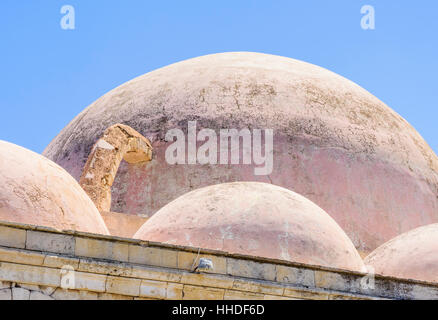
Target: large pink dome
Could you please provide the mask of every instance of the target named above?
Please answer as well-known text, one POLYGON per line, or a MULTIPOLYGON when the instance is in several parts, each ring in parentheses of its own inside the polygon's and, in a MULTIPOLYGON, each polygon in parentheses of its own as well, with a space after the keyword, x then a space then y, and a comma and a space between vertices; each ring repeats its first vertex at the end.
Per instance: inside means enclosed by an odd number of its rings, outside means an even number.
POLYGON ((194 189, 214 184, 233 181, 256 181, 276 184, 301 194, 314 202, 331 215, 347 233, 360 251, 369 252, 381 244, 401 233, 422 225, 438 222, 438 160, 434 153, 422 138, 405 120, 368 92, 350 81, 325 69, 300 61, 272 55, 240 52, 209 55, 177 63, 146 74, 124 84, 101 97, 80 114, 54 139, 43 153, 78 179, 93 145, 108 127, 116 123, 129 125, 150 140, 154 149, 154 159, 149 163, 132 165, 122 164, 113 186, 112 211, 151 215, 177 197, 194 189), (272 129, 274 133, 273 144, 273 171, 266 175, 255 175, 254 169, 257 165, 224 165, 187 164, 169 165, 165 159, 165 150, 172 142, 166 141, 165 134, 176 127, 187 133, 188 121, 196 121, 198 130, 209 127, 217 132, 221 129, 272 129))
POLYGON ((223 251, 317 265, 360 271, 363 267, 362 260, 348 237, 332 218, 314 203, 291 191, 271 184, 252 182, 236 182, 216 185, 198 189, 178 198, 161 209, 140 228, 133 238, 223 251))
POLYGON ((433 224, 421 227, 398 236, 384 244, 375 250, 365 258, 365 263, 373 267, 377 274, 402 278, 421 280, 432 282, 438 282, 438 224, 433 224))
POLYGON ((56 164, 40 155, 18 146, 4 141, 0 141, 0 220, 5 221, 52 227, 58 230, 75 230, 103 234, 109 234, 102 217, 90 199, 75 180, 66 171, 56 164))

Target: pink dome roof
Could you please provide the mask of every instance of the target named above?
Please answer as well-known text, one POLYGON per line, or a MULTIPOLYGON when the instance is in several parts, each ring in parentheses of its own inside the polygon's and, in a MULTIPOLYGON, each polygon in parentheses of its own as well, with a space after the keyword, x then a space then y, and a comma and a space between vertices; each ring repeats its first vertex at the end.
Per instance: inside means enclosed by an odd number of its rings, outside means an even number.
POLYGON ((0 220, 5 221, 52 227, 59 230, 75 230, 103 234, 109 234, 102 217, 92 202, 76 181, 66 171, 56 164, 40 155, 21 147, 4 141, 0 141, 0 220))
POLYGON ((378 248, 368 255, 365 259, 366 264, 372 266, 377 274, 402 278, 421 280, 431 282, 438 282, 438 224, 432 224, 426 226, 420 227, 405 233, 389 241, 378 248))
POLYGON ((169 202, 193 189, 219 183, 237 181, 256 181, 276 184, 303 195, 328 212, 346 232, 359 250, 367 253, 399 234, 422 225, 438 222, 438 159, 422 137, 400 116, 368 92, 352 82, 323 68, 289 58, 257 53, 235 52, 203 56, 174 64, 143 75, 126 83, 104 95, 78 115, 53 141, 45 150, 44 155, 59 164, 78 180, 94 143, 111 124, 122 123, 128 125, 150 140, 154 151, 153 161, 143 164, 129 165, 125 163, 120 168, 112 189, 112 211, 148 215, 152 215, 169 202), (274 133, 273 144, 273 171, 268 175, 254 175, 254 168, 259 165, 221 165, 187 164, 169 165, 165 159, 165 150, 172 143, 165 140, 168 130, 177 128, 187 132, 188 121, 197 120, 197 129, 210 128, 218 133, 220 129, 272 129, 274 133))
POLYGON ((235 182, 206 187, 192 191, 171 202, 160 210, 139 229, 134 237, 145 240, 212 249, 223 251, 317 265, 360 271, 363 266, 362 260, 348 237, 331 217, 315 204, 303 197, 289 190, 271 184, 252 182, 235 182))

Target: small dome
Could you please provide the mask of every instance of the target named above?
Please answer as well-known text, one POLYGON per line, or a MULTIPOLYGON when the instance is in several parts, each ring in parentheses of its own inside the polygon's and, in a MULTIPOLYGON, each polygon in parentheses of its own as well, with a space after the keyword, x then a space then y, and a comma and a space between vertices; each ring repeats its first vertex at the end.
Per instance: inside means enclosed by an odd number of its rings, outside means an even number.
POLYGON ((362 260, 348 237, 332 218, 320 208, 309 200, 289 190, 271 184, 252 182, 234 182, 205 187, 188 193, 171 202, 160 210, 139 229, 134 237, 145 240, 212 249, 235 253, 285 260, 302 263, 360 271, 363 266, 362 260))
POLYGON ((389 241, 376 249, 365 258, 365 264, 373 267, 376 274, 378 274, 400 278, 421 280, 431 282, 438 282, 438 224, 432 224, 426 226, 420 227, 405 233, 389 241))
POLYGON ((4 221, 21 223, 51 227, 60 230, 75 230, 94 233, 109 234, 102 217, 90 199, 75 180, 66 171, 56 164, 40 155, 21 147, 4 141, 0 141, 0 220, 4 221))

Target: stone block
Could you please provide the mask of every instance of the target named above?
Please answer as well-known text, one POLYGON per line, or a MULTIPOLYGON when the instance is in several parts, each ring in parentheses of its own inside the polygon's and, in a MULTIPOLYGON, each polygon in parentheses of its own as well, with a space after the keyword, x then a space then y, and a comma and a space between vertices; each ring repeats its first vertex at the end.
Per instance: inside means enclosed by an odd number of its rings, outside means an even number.
POLYGON ((135 299, 131 296, 121 295, 117 294, 105 293, 99 293, 97 299, 100 300, 132 300, 135 299))
POLYGON ((0 300, 12 300, 12 291, 9 287, 9 289, 4 289, 0 290, 0 300))
POLYGON ((183 290, 183 300, 223 300, 224 294, 224 289, 208 288, 196 286, 184 285, 183 290))
POLYGON ((106 292, 110 293, 117 294, 132 296, 139 296, 140 290, 141 279, 129 278, 116 277, 112 276, 108 276, 106 287, 106 292))
POLYGON ((224 300, 264 300, 264 295, 250 292, 239 291, 233 290, 225 290, 224 300))
POLYGON ((298 268, 281 265, 277 265, 277 276, 276 278, 278 282, 293 284, 298 286, 313 287, 315 286, 315 279, 314 270, 302 268, 298 268))
POLYGON ((178 251, 161 248, 153 247, 145 247, 137 245, 129 245, 129 262, 139 264, 172 268, 178 268, 178 251))
POLYGON ((231 258, 227 258, 227 274, 235 276, 250 278, 260 279, 264 280, 275 281, 276 277, 276 266, 273 264, 264 263, 248 260, 231 258))
POLYGON ((43 266, 45 266, 53 268, 61 268, 70 267, 74 269, 75 270, 77 269, 79 264, 79 258, 64 257, 48 254, 47 256, 46 254, 43 264, 43 266))
POLYGON ((16 288, 12 288, 12 300, 29 300, 30 296, 30 291, 26 289, 18 287, 14 287, 16 288))
POLYGON ((413 283, 412 284, 408 284, 403 286, 405 290, 399 290, 399 292, 401 291, 405 293, 406 294, 400 294, 400 297, 401 296, 406 299, 406 298, 418 300, 438 300, 438 287, 434 286, 420 285, 413 283))
POLYGON ((302 299, 301 299, 289 297, 282 296, 270 295, 265 294, 264 296, 264 300, 304 300, 302 299))
POLYGON ((232 277, 222 276, 224 275, 203 274, 189 273, 185 272, 181 279, 181 283, 194 285, 219 288, 232 288, 234 280, 232 277))
POLYGON ((89 291, 84 291, 65 289, 61 288, 57 288, 53 294, 52 293, 51 297, 57 300, 97 300, 98 298, 98 293, 89 291))
POLYGON ((359 284, 355 281, 356 279, 352 276, 347 276, 349 275, 334 272, 318 270, 315 270, 315 286, 321 288, 332 290, 343 291, 347 291, 347 292, 356 287, 359 288, 359 284))
POLYGON ((61 234, 28 230, 27 232, 26 245, 26 249, 47 252, 57 253, 70 255, 74 255, 75 251, 75 240, 73 236, 61 234))
POLYGON ((35 265, 42 265, 44 260, 44 255, 40 253, 33 252, 15 249, 0 247, 0 261, 10 262, 22 264, 35 265))
POLYGON ((329 296, 329 294, 325 292, 314 290, 301 290, 297 288, 285 288, 284 291, 284 296, 289 297, 301 299, 312 300, 328 300, 329 296))
POLYGON ((113 260, 126 262, 128 260, 129 246, 125 243, 109 241, 78 237, 76 238, 75 251, 75 255, 78 256, 89 257, 93 258, 113 260))
POLYGON ((74 288, 70 289, 83 290, 97 292, 106 292, 106 286, 107 276, 105 275, 81 272, 74 272, 74 288))
POLYGON ((5 281, 40 285, 55 286, 59 286, 61 277, 60 270, 56 269, 49 268, 36 266, 30 266, 17 264, 7 263, 2 262, 0 265, 0 280, 5 281))
POLYGON ((333 294, 329 294, 329 300, 370 300, 370 299, 364 296, 356 295, 358 296, 348 294, 344 294, 337 293, 333 294))
POLYGON ((183 274, 183 272, 178 270, 163 270, 159 268, 148 267, 144 266, 137 266, 132 269, 132 276, 137 278, 169 282, 180 282, 183 274))
POLYGON ((182 300, 183 298, 183 284, 173 283, 168 283, 167 286, 167 297, 165 297, 169 300, 182 300))
POLYGON ((126 263, 108 262, 101 261, 97 262, 90 258, 81 258, 79 264, 78 271, 88 272, 92 273, 105 274, 116 276, 128 277, 132 277, 132 266, 126 263))
POLYGON ((274 283, 270 283, 262 281, 251 281, 240 279, 235 279, 233 285, 232 289, 234 290, 241 291, 266 294, 283 296, 284 287, 280 285, 274 283))
POLYGON ((0 226, 0 246, 18 248, 25 248, 26 240, 26 230, 22 229, 8 227, 4 226, 0 226))
POLYGON ((143 280, 141 281, 140 290, 140 295, 141 297, 145 297, 159 299, 166 299, 167 295, 167 283, 165 282, 156 281, 148 280, 143 280))

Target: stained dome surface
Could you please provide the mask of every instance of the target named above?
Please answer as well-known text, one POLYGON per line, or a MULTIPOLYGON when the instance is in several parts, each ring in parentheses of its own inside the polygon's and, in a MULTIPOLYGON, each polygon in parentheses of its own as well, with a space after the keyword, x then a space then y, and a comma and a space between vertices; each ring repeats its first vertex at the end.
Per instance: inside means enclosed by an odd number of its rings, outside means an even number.
POLYGON ((294 191, 308 198, 329 213, 346 232, 360 251, 367 253, 397 235, 422 225, 438 222, 438 158, 420 135, 399 115, 371 94, 352 82, 318 66, 288 58, 258 53, 232 52, 204 56, 184 61, 153 71, 127 82, 98 99, 75 118, 52 142, 43 154, 57 163, 78 179, 93 145, 107 128, 116 123, 129 125, 150 140, 154 149, 154 159, 143 165, 122 165, 113 186, 112 211, 151 215, 179 196, 197 188, 220 183, 236 181, 255 181, 272 183, 294 191), (165 158, 165 151, 174 142, 166 140, 166 133, 175 128, 187 133, 189 121, 196 121, 197 131, 206 128, 214 130, 227 129, 273 129, 273 166, 270 174, 256 175, 254 161, 250 164, 169 164, 165 158))
POLYGON ((138 239, 219 250, 231 253, 235 253, 345 269, 363 271, 362 260, 348 237, 333 219, 319 207, 307 199, 289 190, 271 184, 252 182, 233 182, 200 188, 178 198, 161 209, 140 228, 133 237, 138 239))
POLYGON ((51 227, 60 230, 74 230, 93 233, 109 234, 106 226, 100 214, 93 203, 74 178, 58 165, 40 155, 19 146, 0 140, 0 220, 5 221, 51 227))
POLYGON ((373 267, 377 275, 378 274, 400 278, 421 280, 431 282, 438 282, 438 224, 433 224, 420 227, 400 235, 384 244, 375 250, 365 258, 365 263, 373 267))

